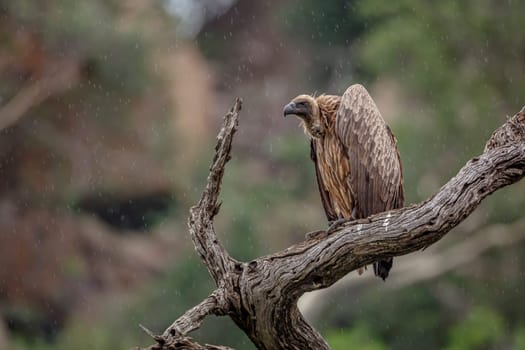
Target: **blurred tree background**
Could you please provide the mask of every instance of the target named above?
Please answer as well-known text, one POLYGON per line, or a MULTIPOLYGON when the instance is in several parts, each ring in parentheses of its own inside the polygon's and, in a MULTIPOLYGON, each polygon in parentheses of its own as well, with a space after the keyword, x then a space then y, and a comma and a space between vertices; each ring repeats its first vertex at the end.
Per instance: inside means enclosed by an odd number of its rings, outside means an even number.
MULTIPOLYGON (((193 250, 185 223, 189 207, 197 201, 207 172, 214 137, 223 114, 238 95, 245 101, 232 159, 226 172, 217 230, 233 256, 242 260, 278 250, 303 239, 303 233, 326 226, 309 157, 308 143, 295 120, 282 119, 282 106, 299 93, 341 93, 354 82, 365 84, 397 136, 404 167, 407 204, 417 202, 436 192, 469 158, 479 154, 492 131, 525 104, 525 33, 522 29, 523 2, 509 1, 334 1, 169 0, 146 2, 135 0, 90 0, 0 1, 0 349, 116 349, 152 343, 138 328, 139 322, 158 333, 212 290, 212 282, 193 250)), ((352 273, 330 290, 307 294, 300 303, 303 312, 327 338, 333 349, 525 349, 525 263, 524 182, 491 196, 470 217, 441 242, 421 253, 396 259, 391 278, 385 284, 371 277, 370 270, 360 277, 352 273)), ((255 348, 228 318, 210 319, 194 336, 201 341, 229 345, 239 349, 255 348)))

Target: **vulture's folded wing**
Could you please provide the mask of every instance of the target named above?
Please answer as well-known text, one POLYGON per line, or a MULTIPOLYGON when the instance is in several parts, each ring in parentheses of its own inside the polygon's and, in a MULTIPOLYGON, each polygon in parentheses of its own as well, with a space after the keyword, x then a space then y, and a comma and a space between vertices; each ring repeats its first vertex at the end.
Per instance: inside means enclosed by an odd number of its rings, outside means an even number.
POLYGON ((363 86, 357 84, 349 87, 342 97, 341 104, 337 114, 336 125, 336 132, 347 152, 350 165, 350 174, 348 179, 355 202, 357 218, 362 218, 376 213, 403 206, 402 167, 399 154, 394 136, 384 120, 371 97, 363 86))

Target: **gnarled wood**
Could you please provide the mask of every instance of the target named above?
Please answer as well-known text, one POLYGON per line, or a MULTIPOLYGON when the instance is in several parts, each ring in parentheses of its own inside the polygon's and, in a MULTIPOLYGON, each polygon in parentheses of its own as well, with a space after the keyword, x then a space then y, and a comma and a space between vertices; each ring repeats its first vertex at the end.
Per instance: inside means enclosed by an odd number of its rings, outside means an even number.
MULTIPOLYGON (((389 290, 394 290, 433 279, 437 277, 471 263, 482 255, 495 248, 503 249, 510 246, 518 244, 525 240, 525 219, 521 219, 509 224, 495 224, 482 228, 475 229, 476 233, 471 235, 465 240, 437 251, 426 251, 411 260, 404 260, 396 264, 396 272, 382 287, 389 290)), ((377 281, 370 275, 361 276, 357 279, 354 274, 349 274, 332 287, 327 289, 317 290, 302 297, 299 301, 299 307, 305 318, 311 321, 319 318, 322 310, 329 304, 332 299, 343 291, 352 291, 370 286, 377 281)))
POLYGON ((238 262, 231 258, 219 242, 213 228, 213 218, 218 212, 218 197, 225 164, 229 158, 232 137, 236 129, 240 101, 234 107, 226 117, 224 126, 221 131, 207 186, 198 205, 192 209, 189 222, 190 232, 197 250, 217 284, 220 298, 210 300, 211 296, 177 320, 162 336, 154 336, 158 343, 149 349, 204 349, 185 337, 185 333, 198 327, 205 316, 211 313, 229 315, 250 338, 259 349, 330 349, 323 338, 304 320, 297 307, 297 300, 305 292, 328 287, 348 273, 382 258, 407 254, 426 247, 436 242, 468 216, 482 200, 495 191, 520 180, 525 175, 525 109, 510 119, 492 135, 483 154, 471 160, 446 184, 431 198, 416 205, 374 215, 365 219, 345 222, 327 234, 317 234, 312 238, 292 246, 283 251, 256 259, 250 262, 238 262))
POLYGON ((226 311, 225 306, 224 291, 219 288, 199 304, 186 312, 183 316, 178 319, 169 327, 165 331, 162 336, 165 339, 169 339, 169 337, 175 337, 184 336, 190 332, 200 327, 205 317, 210 314, 220 315, 224 315, 226 311))
POLYGON ((238 117, 242 104, 241 100, 237 99, 234 105, 224 118, 224 124, 217 137, 218 142, 215 148, 216 152, 211 165, 206 187, 197 205, 190 209, 190 216, 188 222, 189 229, 196 251, 203 260, 208 270, 218 286, 227 283, 227 280, 232 277, 232 272, 236 262, 228 253, 219 241, 213 227, 213 217, 218 213, 220 206, 218 199, 220 188, 225 166, 231 157, 231 146, 234 134, 238 126, 238 117))

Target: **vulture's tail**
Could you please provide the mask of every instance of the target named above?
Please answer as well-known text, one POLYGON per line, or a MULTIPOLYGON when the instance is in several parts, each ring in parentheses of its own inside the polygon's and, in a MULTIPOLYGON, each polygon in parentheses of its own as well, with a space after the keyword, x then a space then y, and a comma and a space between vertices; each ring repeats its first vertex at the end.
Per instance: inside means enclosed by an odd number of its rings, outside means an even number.
POLYGON ((373 263, 374 273, 377 277, 378 276, 384 280, 388 277, 390 269, 392 268, 393 262, 393 258, 387 258, 373 263))

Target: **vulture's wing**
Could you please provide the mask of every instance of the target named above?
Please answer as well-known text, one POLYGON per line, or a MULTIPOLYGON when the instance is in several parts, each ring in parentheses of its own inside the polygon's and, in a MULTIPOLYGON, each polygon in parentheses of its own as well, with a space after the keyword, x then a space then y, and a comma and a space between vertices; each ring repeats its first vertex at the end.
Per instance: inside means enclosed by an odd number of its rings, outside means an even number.
POLYGON ((347 151, 350 167, 349 183, 355 203, 356 214, 357 218, 362 218, 376 213, 403 206, 402 170, 399 154, 394 137, 371 97, 363 86, 357 84, 349 87, 342 96, 341 105, 337 113, 336 126, 336 132, 347 151))
POLYGON ((322 203, 328 220, 330 222, 334 221, 338 218, 336 212, 332 206, 332 202, 330 198, 329 193, 327 190, 321 177, 318 163, 316 153, 315 144, 312 139, 310 144, 311 150, 310 156, 315 165, 315 167, 317 182, 321 198, 322 203))

